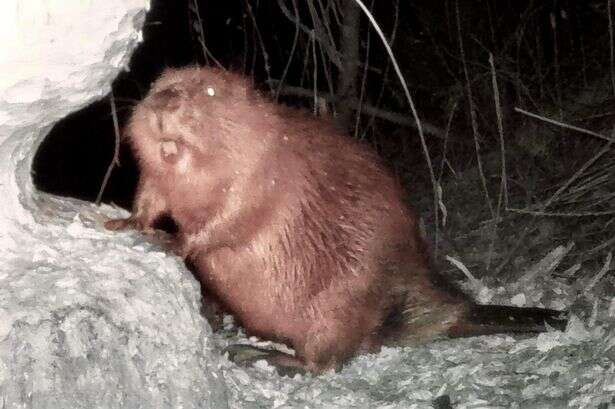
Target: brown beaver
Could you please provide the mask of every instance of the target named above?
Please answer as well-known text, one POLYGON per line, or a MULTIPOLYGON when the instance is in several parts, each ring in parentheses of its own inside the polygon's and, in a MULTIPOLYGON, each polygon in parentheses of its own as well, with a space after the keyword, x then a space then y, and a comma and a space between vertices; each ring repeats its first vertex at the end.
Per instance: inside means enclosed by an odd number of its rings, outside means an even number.
POLYGON ((233 314, 250 334, 291 344, 297 355, 271 354, 270 361, 281 366, 298 367, 318 372, 336 366, 358 353, 377 350, 382 344, 417 344, 444 337, 473 335, 507 331, 535 331, 544 329, 544 321, 562 328, 557 311, 476 305, 459 292, 444 284, 429 268, 428 255, 417 228, 417 218, 402 199, 402 190, 392 175, 370 148, 348 137, 332 125, 296 109, 279 106, 254 90, 242 76, 211 68, 167 69, 135 110, 125 130, 139 163, 140 178, 132 217, 106 222, 109 229, 135 228, 151 232, 163 219, 175 222, 174 249, 191 263, 208 297, 233 314))

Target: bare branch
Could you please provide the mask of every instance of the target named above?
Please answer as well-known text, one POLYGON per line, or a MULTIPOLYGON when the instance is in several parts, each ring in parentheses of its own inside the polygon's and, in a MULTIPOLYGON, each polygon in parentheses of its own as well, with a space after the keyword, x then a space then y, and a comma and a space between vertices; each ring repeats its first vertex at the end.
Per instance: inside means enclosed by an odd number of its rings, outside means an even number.
POLYGON ((323 32, 313 33, 314 30, 304 24, 300 22, 299 16, 293 16, 284 3, 284 0, 278 0, 278 5, 280 9, 286 18, 294 24, 295 24, 305 33, 309 35, 314 37, 321 45, 325 50, 328 56, 332 63, 336 65, 338 68, 342 66, 341 56, 335 47, 335 45, 328 41, 328 39, 321 34, 323 32))
POLYGON ((204 27, 202 19, 200 13, 198 2, 197 0, 193 0, 188 6, 189 10, 191 10, 196 17, 196 25, 193 25, 193 29, 197 30, 198 37, 198 41, 201 46, 203 52, 203 56, 206 63, 208 63, 209 58, 211 58, 215 65, 222 69, 225 69, 222 65, 214 56, 210 51, 206 45, 205 38, 204 27))
MULTIPOLYGON (((372 115, 380 119, 403 126, 417 128, 416 121, 407 117, 407 115, 389 111, 367 104, 363 104, 361 114, 372 115)), ((284 85, 281 89, 280 95, 314 98, 314 91, 299 87, 284 85)), ((445 138, 445 132, 438 126, 422 121, 422 127, 425 133, 443 139, 445 138)), ((318 93, 318 99, 325 100, 328 104, 332 105, 337 101, 324 93, 318 93)), ((344 101, 356 107, 359 101, 344 101)), ((279 83, 275 79, 273 83, 279 83)))
POLYGON ((459 47, 463 70, 465 78, 465 83, 472 128, 477 162, 482 188, 491 216, 494 217, 494 212, 485 177, 480 152, 480 148, 478 130, 478 126, 476 116, 476 109, 474 105, 472 90, 470 82, 469 72, 467 66, 463 42, 463 38, 461 28, 460 16, 458 0, 455 1, 456 20, 458 35, 459 47))
POLYGON ((113 92, 111 92, 110 97, 110 102, 113 121, 115 138, 114 154, 111 162, 108 167, 102 182, 95 202, 97 206, 100 205, 104 191, 106 187, 112 171, 115 166, 119 166, 120 133, 115 102, 113 92))
POLYGON ((549 118, 527 111, 517 107, 514 108, 515 111, 536 119, 559 126, 565 128, 576 131, 596 137, 610 142, 615 142, 615 139, 589 130, 571 125, 549 118))
MULTIPOLYGON (((275 95, 275 99, 277 100, 280 94, 281 88, 284 82, 287 75, 293 58, 295 53, 299 35, 299 26, 300 25, 296 24, 295 31, 292 48, 291 49, 290 54, 281 77, 277 87, 275 95)), ((296 18, 298 19, 298 13, 299 13, 296 0, 292 0, 294 10, 296 18)))

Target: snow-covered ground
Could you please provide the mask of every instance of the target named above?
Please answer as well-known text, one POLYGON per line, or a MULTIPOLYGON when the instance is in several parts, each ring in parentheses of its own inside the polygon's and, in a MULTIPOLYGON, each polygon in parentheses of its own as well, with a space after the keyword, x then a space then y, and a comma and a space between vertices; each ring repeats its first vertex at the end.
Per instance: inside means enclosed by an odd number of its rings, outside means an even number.
POLYGON ((2 0, 0 6, 0 215, 0 408, 103 408, 124 407, 227 408, 226 385, 218 368, 219 355, 212 352, 211 331, 199 315, 198 287, 178 259, 152 250, 136 236, 109 235, 90 216, 92 205, 74 201, 58 200, 34 191, 30 176, 31 162, 38 146, 55 121, 109 92, 111 80, 125 67, 132 52, 141 39, 141 29, 149 2, 145 0, 102 0, 98 1, 60 0, 2 0))
POLYGON ((181 261, 134 232, 116 233, 103 230, 101 223, 105 216, 118 216, 119 210, 36 193, 28 176, 34 152, 54 122, 108 92, 110 82, 125 65, 139 38, 147 0, 2 0, 0 8, 0 190, 0 408, 364 408, 607 408, 615 403, 615 329, 611 326, 592 327, 574 319, 566 334, 555 332, 528 337, 495 336, 446 341, 413 348, 386 348, 377 354, 357 357, 338 373, 288 378, 278 376, 271 367, 259 363, 249 368, 237 367, 220 353, 228 343, 253 342, 233 329, 215 335, 199 313, 200 297, 198 286, 181 261))

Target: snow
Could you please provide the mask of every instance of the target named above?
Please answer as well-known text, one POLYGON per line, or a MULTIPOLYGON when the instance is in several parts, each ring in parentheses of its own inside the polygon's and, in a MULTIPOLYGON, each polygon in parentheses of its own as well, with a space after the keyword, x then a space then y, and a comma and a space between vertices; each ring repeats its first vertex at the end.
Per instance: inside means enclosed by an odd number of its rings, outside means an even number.
MULTIPOLYGON (((380 353, 356 357, 339 372, 282 378, 263 361, 245 369, 232 363, 220 352, 231 343, 262 344, 244 334, 225 319, 225 330, 215 335, 199 313, 200 299, 198 285, 179 259, 134 232, 108 232, 101 226, 105 216, 119 217, 119 210, 35 192, 29 174, 35 150, 55 121, 108 92, 110 82, 125 65, 130 54, 139 41, 147 0, 3 0, 0 4, 0 70, 0 383, 1 408, 379 408, 386 409, 447 407, 448 399, 454 408, 587 408, 605 407, 615 400, 615 332, 612 297, 602 304, 595 327, 575 318, 566 333, 552 332, 537 336, 513 337, 505 335, 444 341, 416 347, 384 348, 380 353), (604 324, 610 302, 611 324, 604 324)), ((570 305, 570 294, 553 283, 540 280, 505 293, 488 289, 491 301, 513 300, 570 305), (561 296, 561 300, 543 300, 546 289, 561 296)))
MULTIPOLYGON (((100 209, 79 201, 58 199, 34 191, 30 177, 31 162, 38 146, 55 121, 109 92, 111 81, 126 65, 132 51, 141 39, 141 29, 148 4, 146 0, 67 1, 63 0, 3 0, 0 4, 0 71, 0 260, 0 395, 2 408, 93 408, 136 407, 227 408, 227 392, 220 368, 220 355, 212 352, 211 329, 199 314, 199 288, 178 258, 168 255, 136 235, 111 235, 101 227, 100 209)), ((119 212, 104 208, 110 214, 119 212)))
MULTIPOLYGON (((177 407, 225 407, 225 391, 210 340, 212 332, 199 314, 198 288, 179 260, 155 248, 136 235, 119 235, 112 241, 99 224, 82 216, 49 227, 48 236, 40 239, 45 242, 32 248, 30 260, 24 257, 14 258, 11 264, 3 267, 3 278, 0 292, 3 320, 13 325, 3 325, 0 348, 3 364, 0 374, 0 391, 6 402, 25 404, 34 407, 177 407)), ((51 209, 68 211, 94 209, 82 203, 64 203, 65 208, 52 198, 47 198, 51 209)))
POLYGON ((296 375, 294 379, 282 378, 270 374, 267 369, 256 366, 247 370, 225 365, 225 376, 235 388, 231 388, 233 407, 322 408, 432 408, 434 399, 448 395, 454 408, 535 408, 594 407, 613 398, 613 361, 599 353, 607 344, 604 337, 597 334, 579 345, 561 344, 546 352, 538 351, 537 337, 517 338, 503 335, 444 341, 418 347, 396 348, 385 348, 378 354, 361 356, 355 359, 339 373, 328 373, 317 377, 296 375))

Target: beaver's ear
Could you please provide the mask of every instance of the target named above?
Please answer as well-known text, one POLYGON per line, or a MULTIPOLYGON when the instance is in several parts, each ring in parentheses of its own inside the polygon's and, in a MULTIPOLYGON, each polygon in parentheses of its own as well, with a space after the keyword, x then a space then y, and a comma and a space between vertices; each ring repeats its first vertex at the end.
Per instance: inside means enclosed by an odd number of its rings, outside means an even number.
POLYGON ((186 154, 186 148, 182 142, 174 139, 163 139, 160 143, 160 154, 162 161, 173 165, 179 162, 186 154))

